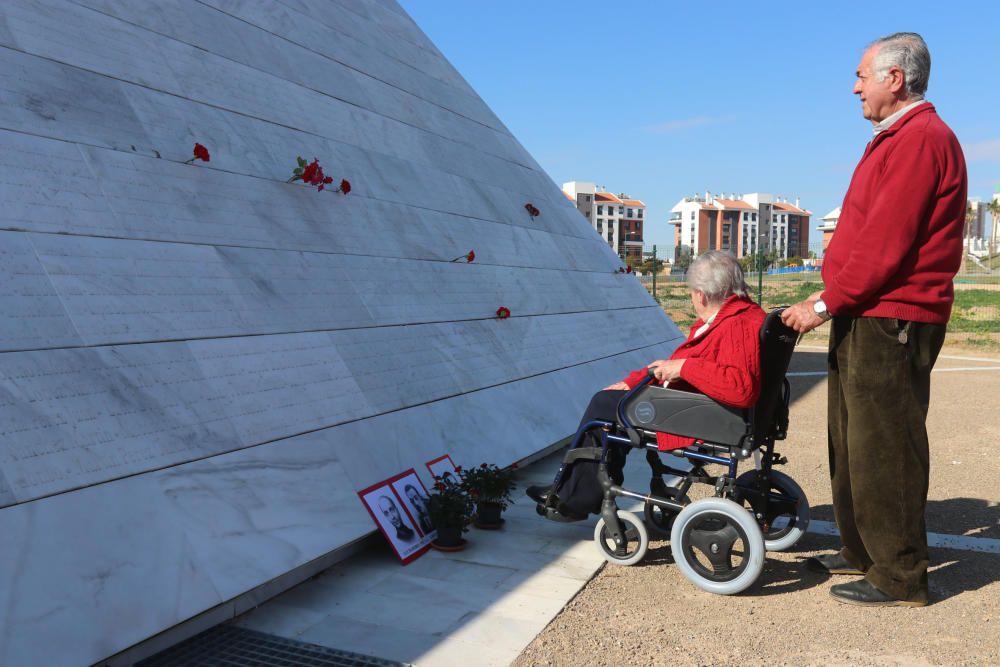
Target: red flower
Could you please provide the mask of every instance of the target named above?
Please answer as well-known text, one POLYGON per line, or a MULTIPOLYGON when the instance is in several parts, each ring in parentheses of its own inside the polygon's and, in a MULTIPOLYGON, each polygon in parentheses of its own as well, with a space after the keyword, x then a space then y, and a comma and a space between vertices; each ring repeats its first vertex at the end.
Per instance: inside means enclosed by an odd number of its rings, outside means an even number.
POLYGON ((349 181, 343 178, 340 184, 339 191, 345 195, 351 191, 352 187, 349 181))
POLYGON ((628 265, 626 270, 625 272, 630 274, 633 270, 631 265, 628 265))
POLYGON ((302 172, 299 176, 303 181, 308 182, 312 179, 316 171, 319 167, 318 160, 314 158, 313 162, 306 165, 302 172))
POLYGON ((496 312, 496 317, 500 319, 505 319, 510 317, 511 312, 508 308, 501 306, 496 312))
POLYGON ((529 202, 525 204, 525 208, 528 212, 531 217, 537 217, 540 213, 539 209, 529 202))
POLYGON ((488 464, 486 463, 482 463, 480 466, 480 468, 485 470, 486 469, 488 468, 488 464))
POLYGON ((475 254, 474 250, 470 250, 468 254, 466 255, 466 259, 467 263, 472 263, 475 259, 475 254))
POLYGON ((193 151, 194 158, 201 159, 202 161, 209 162, 210 160, 210 155, 208 149, 203 145, 199 143, 195 143, 193 151))
POLYGON ((330 184, 333 182, 333 178, 328 176, 323 179, 323 184, 330 184))
POLYGON ((436 482, 433 487, 437 490, 444 490, 445 488, 444 484, 440 482, 436 482))
POLYGON ((460 473, 463 469, 462 466, 455 466, 455 471, 460 473))

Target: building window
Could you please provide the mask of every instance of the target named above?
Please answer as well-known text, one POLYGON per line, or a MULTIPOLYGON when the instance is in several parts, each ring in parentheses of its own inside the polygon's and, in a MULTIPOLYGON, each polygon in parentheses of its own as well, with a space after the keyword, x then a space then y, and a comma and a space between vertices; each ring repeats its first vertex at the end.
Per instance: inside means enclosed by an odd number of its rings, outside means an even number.
POLYGON ((631 223, 627 221, 625 221, 624 224, 624 228, 627 232, 628 231, 631 229, 631 223))
POLYGON ((597 208, 597 213, 598 215, 602 215, 603 213, 603 205, 598 205, 597 208))
POLYGON ((690 213, 690 219, 693 220, 695 219, 695 212, 692 210, 690 213))
POLYGON ((751 215, 751 220, 754 222, 758 221, 757 220, 757 213, 755 212, 754 211, 751 215))
POLYGON ((584 199, 586 202, 590 202, 591 200, 591 195, 584 195, 584 199))
POLYGON ((597 223, 597 228, 598 232, 603 232, 603 225, 601 220, 598 220, 597 223))
POLYGON ((639 208, 637 212, 637 217, 640 219, 644 218, 643 217, 643 209, 639 208))
POLYGON ((624 213, 624 206, 619 206, 618 209, 619 216, 620 215, 624 213))
POLYGON ((628 209, 627 210, 627 218, 632 218, 633 216, 633 210, 634 209, 630 208, 628 209))

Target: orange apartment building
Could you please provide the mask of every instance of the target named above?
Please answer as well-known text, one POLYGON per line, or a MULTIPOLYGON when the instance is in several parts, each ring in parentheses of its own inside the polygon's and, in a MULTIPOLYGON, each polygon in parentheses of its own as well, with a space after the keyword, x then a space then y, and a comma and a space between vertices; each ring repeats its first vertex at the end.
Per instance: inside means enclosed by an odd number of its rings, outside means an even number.
POLYGON ((696 196, 682 199, 671 211, 670 223, 675 225, 675 256, 681 253, 689 253, 695 256, 711 249, 729 251, 738 257, 755 254, 760 246, 767 252, 775 251, 780 258, 808 256, 810 212, 781 198, 764 193, 753 193, 745 195, 714 195, 707 191, 704 197, 696 196))
POLYGON ((605 190, 601 187, 589 182, 572 181, 562 185, 562 189, 567 198, 574 203, 595 230, 617 253, 623 261, 635 265, 643 260, 643 229, 646 206, 643 201, 631 198, 623 193, 616 195, 605 190))

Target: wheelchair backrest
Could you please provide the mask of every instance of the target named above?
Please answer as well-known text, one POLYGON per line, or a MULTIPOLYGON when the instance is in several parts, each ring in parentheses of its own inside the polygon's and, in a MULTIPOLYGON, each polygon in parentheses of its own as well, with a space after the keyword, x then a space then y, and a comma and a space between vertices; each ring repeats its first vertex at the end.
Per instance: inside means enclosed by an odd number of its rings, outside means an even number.
POLYGON ((784 309, 779 307, 767 315, 760 331, 761 394, 752 411, 752 433, 755 445, 759 446, 768 438, 777 434, 782 438, 787 427, 787 397, 785 393, 785 377, 798 335, 795 331, 783 323, 780 316, 784 309))

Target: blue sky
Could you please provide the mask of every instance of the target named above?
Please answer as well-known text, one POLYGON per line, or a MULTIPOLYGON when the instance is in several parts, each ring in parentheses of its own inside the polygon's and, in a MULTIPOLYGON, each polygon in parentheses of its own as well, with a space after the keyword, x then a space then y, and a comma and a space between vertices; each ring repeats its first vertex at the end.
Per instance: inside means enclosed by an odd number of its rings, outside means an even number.
POLYGON ((403 7, 557 183, 588 179, 647 202, 646 242, 672 247, 673 227, 666 223, 670 209, 681 197, 700 192, 768 192, 800 201, 817 219, 838 205, 871 131, 851 90, 863 46, 879 36, 901 30, 921 32, 930 47, 933 62, 928 97, 965 146, 971 195, 987 200, 1000 182, 1000 39, 998 7, 994 2, 734 2, 707 3, 621 0, 617 2, 537 0, 400 0, 403 7))

